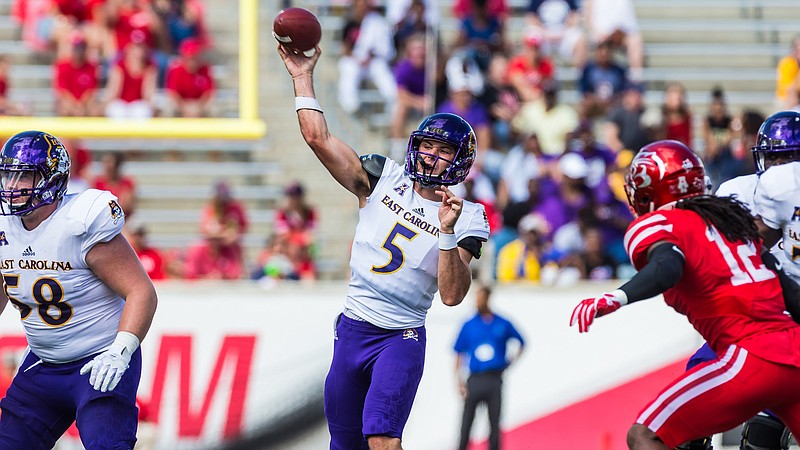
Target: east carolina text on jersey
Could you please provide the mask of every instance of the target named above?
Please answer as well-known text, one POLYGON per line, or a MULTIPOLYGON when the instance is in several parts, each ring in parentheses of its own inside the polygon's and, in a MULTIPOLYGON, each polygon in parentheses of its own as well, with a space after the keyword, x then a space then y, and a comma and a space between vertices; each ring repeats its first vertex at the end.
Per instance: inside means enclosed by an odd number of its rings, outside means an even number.
POLYGON ((120 208, 115 209, 116 199, 110 192, 90 189, 82 193, 65 196, 53 214, 33 230, 25 230, 19 216, 0 216, 0 230, 4 231, 8 245, 0 245, 0 267, 9 301, 19 312, 32 351, 45 362, 62 363, 73 361, 105 349, 113 342, 125 301, 103 283, 86 264, 86 255, 95 244, 108 241, 121 232, 125 217, 120 208))
MULTIPOLYGON (((385 195, 382 202, 385 205, 393 212, 399 216, 408 223, 438 238, 440 230, 437 226, 418 216, 419 212, 406 211, 405 209, 393 200, 389 195, 385 195)), ((418 210, 425 211, 420 208, 414 208, 418 210)))
MULTIPOLYGON (((344 307, 377 326, 387 329, 405 329, 423 326, 427 312, 438 289, 438 243, 439 227, 438 212, 441 202, 424 199, 412 189, 401 187, 414 185, 403 169, 391 160, 387 160, 380 178, 365 206, 360 209, 350 260, 351 280, 344 307)), ((489 232, 482 205, 464 201, 461 215, 456 223, 455 233, 458 240, 471 236, 483 241, 488 240, 489 232)))
POLYGON ((56 261, 34 260, 26 260, 22 259, 16 260, 9 259, 0 261, 0 270, 42 270, 65 271, 71 271, 73 269, 69 261, 56 261))

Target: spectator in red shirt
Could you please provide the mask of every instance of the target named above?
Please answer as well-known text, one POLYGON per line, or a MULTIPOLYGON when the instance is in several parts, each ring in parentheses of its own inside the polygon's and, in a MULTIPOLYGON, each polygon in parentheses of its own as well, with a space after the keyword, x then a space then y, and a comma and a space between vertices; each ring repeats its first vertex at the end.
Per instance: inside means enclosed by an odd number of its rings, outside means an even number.
POLYGON ((210 108, 215 88, 210 66, 200 58, 203 48, 201 42, 192 37, 183 41, 180 46, 180 56, 170 68, 166 78, 166 91, 174 106, 176 115, 183 117, 205 117, 210 115, 210 108))
MULTIPOLYGON (((287 277, 294 279, 314 279, 316 275, 313 258, 314 250, 314 234, 317 222, 317 211, 306 202, 304 188, 299 182, 292 182, 284 189, 285 199, 285 204, 276 211, 274 226, 275 237, 285 249, 285 255, 292 264, 294 274, 287 277)), ((267 267, 263 263, 261 267, 267 267)))
POLYGON ((188 250, 184 275, 187 279, 238 279, 244 275, 243 254, 241 242, 248 226, 248 222, 244 206, 232 197, 229 185, 223 182, 218 182, 214 187, 214 196, 203 209, 201 215, 200 230, 204 240, 188 250))
POLYGON ((87 42, 83 35, 77 34, 72 37, 70 56, 55 63, 54 70, 54 86, 56 101, 55 106, 56 114, 60 116, 97 116, 100 111, 96 96, 98 85, 98 65, 87 58, 87 42))
POLYGON ((118 119, 145 119, 154 116, 153 100, 157 87, 157 69, 149 57, 149 51, 143 35, 134 32, 131 40, 127 45, 123 53, 123 58, 111 67, 107 87, 105 112, 108 117, 118 119))
POLYGON ((667 84, 664 91, 664 99, 661 109, 662 119, 657 136, 660 139, 677 140, 687 145, 692 145, 692 128, 693 124, 692 113, 686 99, 686 91, 683 85, 676 82, 672 82, 667 84))
POLYGON ((550 59, 542 55, 540 39, 535 35, 528 35, 525 39, 525 44, 522 52, 510 61, 508 67, 508 80, 517 92, 522 101, 527 102, 533 101, 541 98, 542 94, 541 86, 543 81, 554 78, 555 72, 554 66, 550 59))
POLYGON ((149 245, 147 238, 147 229, 143 222, 134 220, 126 223, 126 237, 135 251, 148 275, 153 280, 162 280, 166 278, 164 260, 159 250, 149 245))
POLYGON ((104 155, 102 159, 102 173, 94 179, 93 187, 102 190, 107 190, 114 194, 118 199, 118 203, 128 217, 132 216, 135 210, 136 198, 136 183, 132 177, 123 175, 121 168, 125 160, 124 154, 120 152, 111 152, 104 155))
POLYGON ((114 53, 123 52, 136 35, 141 36, 144 43, 150 50, 162 49, 164 45, 163 30, 160 20, 155 11, 147 1, 135 0, 116 0, 109 3, 107 10, 108 22, 113 29, 113 36, 111 40, 114 45, 114 53))
POLYGON ((317 220, 317 214, 314 208, 307 203, 305 199, 305 191, 303 187, 300 183, 295 182, 288 185, 284 190, 285 198, 285 205, 276 211, 274 227, 277 235, 288 235, 290 239, 305 245, 310 245, 313 241, 313 232, 315 231, 317 220))

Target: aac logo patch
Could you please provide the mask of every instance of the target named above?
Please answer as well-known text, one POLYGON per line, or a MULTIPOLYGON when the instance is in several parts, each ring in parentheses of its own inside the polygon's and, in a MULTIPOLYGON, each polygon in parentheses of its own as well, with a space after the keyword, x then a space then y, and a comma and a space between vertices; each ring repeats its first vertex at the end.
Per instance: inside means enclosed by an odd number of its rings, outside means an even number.
POLYGON ((108 203, 113 221, 115 225, 125 216, 122 209, 115 200, 110 200, 108 203))
POLYGON ((408 184, 404 183, 403 184, 394 188, 394 191, 398 193, 401 196, 403 196, 405 192, 409 189, 410 186, 408 184))

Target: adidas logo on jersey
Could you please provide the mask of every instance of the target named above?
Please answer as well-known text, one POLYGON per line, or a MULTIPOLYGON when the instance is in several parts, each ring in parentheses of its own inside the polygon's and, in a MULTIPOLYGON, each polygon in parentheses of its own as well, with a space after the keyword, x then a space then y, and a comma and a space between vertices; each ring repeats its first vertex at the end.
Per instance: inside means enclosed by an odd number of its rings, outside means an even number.
POLYGON ((425 215, 424 210, 421 206, 420 208, 416 208, 412 209, 413 212, 418 215, 424 217, 425 215))
POLYGON ((31 247, 32 246, 28 246, 22 253, 23 258, 24 257, 28 257, 35 256, 35 253, 31 247))

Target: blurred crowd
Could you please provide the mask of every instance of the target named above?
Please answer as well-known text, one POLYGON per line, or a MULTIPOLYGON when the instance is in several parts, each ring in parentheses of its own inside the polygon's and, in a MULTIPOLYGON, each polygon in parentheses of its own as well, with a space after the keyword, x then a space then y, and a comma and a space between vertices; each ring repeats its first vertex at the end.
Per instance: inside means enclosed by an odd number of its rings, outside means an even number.
MULTIPOLYGON (((338 96, 341 109, 355 115, 372 112, 359 100, 370 90, 377 91, 391 119, 388 128, 391 158, 404 159, 408 133, 423 115, 433 112, 458 113, 472 125, 478 138, 478 159, 466 182, 456 192, 485 206, 492 231, 490 276, 500 281, 524 280, 566 285, 578 279, 604 279, 626 277, 632 273, 621 240, 632 218, 624 190, 624 173, 638 149, 656 139, 675 139, 703 152, 714 187, 735 176, 754 172, 749 150, 763 114, 748 109, 735 116, 728 111, 724 91, 718 87, 708 94, 709 111, 706 117, 696 119, 688 103, 686 89, 677 81, 663 84, 658 105, 646 101, 648 87, 644 75, 645 48, 632 0, 530 0, 522 11, 513 10, 506 0, 456 0, 450 11, 459 29, 448 42, 437 33, 443 20, 426 0, 391 1, 382 8, 369 0, 351 0, 341 32, 338 96), (561 99, 562 81, 558 72, 567 68, 577 74, 574 84, 578 99, 568 103, 561 99), (524 31, 507 29, 510 14, 525 14, 524 31)), ((796 81, 798 58, 794 58, 794 76, 796 81)))
MULTIPOLYGON (((104 116, 123 119, 144 119, 157 116, 202 117, 213 115, 214 81, 210 65, 204 58, 204 53, 213 46, 204 23, 204 6, 202 0, 13 0, 12 15, 21 24, 23 41, 33 51, 53 60, 52 85, 55 101, 53 108, 57 116, 104 116)), ((0 61, 0 106, 7 115, 43 114, 24 102, 12 102, 9 98, 8 57, 0 61)))
POLYGON ((221 179, 209 187, 211 194, 198 214, 197 238, 184 247, 174 246, 163 248, 153 245, 148 237, 151 226, 138 212, 137 189, 139 182, 125 170, 126 152, 107 152, 99 156, 97 165, 91 162, 96 158, 79 140, 63 139, 72 160, 68 193, 76 193, 91 188, 107 190, 113 193, 126 214, 125 234, 152 280, 177 279, 200 279, 311 280, 316 279, 315 251, 316 209, 305 201, 305 187, 298 182, 290 182, 285 186, 281 200, 274 212, 271 229, 258 255, 247 255, 244 239, 249 230, 248 208, 245 202, 236 197, 236 187, 221 179))
MULTIPOLYGON (((430 0, 335 0, 344 18, 339 37, 337 96, 341 110, 362 119, 374 112, 365 96, 376 93, 388 119, 385 125, 390 158, 404 159, 408 135, 421 117, 432 112, 453 112, 470 121, 478 137, 478 161, 456 193, 485 206, 492 233, 482 267, 497 281, 527 280, 550 284, 567 284, 577 279, 625 278, 631 271, 621 241, 631 217, 624 190, 624 173, 638 149, 655 139, 676 139, 702 153, 713 187, 735 176, 754 172, 749 150, 764 115, 758 110, 728 111, 724 89, 717 87, 707 94, 708 113, 698 118, 688 103, 686 89, 678 82, 660 83, 654 96, 645 76, 645 47, 632 0, 530 0, 522 7, 507 0, 455 0, 449 10, 430 7, 430 0), (524 30, 507 30, 511 15, 524 15, 524 30), (439 31, 444 22, 457 24, 457 32, 442 40, 439 31), (561 99, 565 82, 577 98, 561 99), (558 75, 562 71, 576 74, 573 81, 558 75)), ((144 118, 158 116, 200 117, 214 115, 214 81, 211 67, 204 55, 214 45, 205 24, 203 0, 13 0, 13 16, 22 24, 23 38, 30 50, 52 56, 56 114, 63 116, 105 116, 119 118, 144 118)), ((113 191, 131 220, 126 232, 154 279, 315 279, 316 210, 306 203, 302 184, 289 184, 259 256, 248 262, 242 241, 249 228, 247 209, 236 197, 235 188, 223 182, 208 187, 214 192, 199 219, 199 241, 184 249, 157 249, 148 244, 148 225, 136 216, 136 181, 123 175, 124 153, 104 153, 99 174, 87 174, 92 157, 78 142, 66 144, 73 156, 72 191, 95 187, 113 191)), ((774 108, 796 108, 800 86, 800 35, 792 40, 790 52, 778 63, 774 108)), ((0 56, 0 115, 36 114, 28 104, 11 102, 8 95, 11 59, 0 56)))

